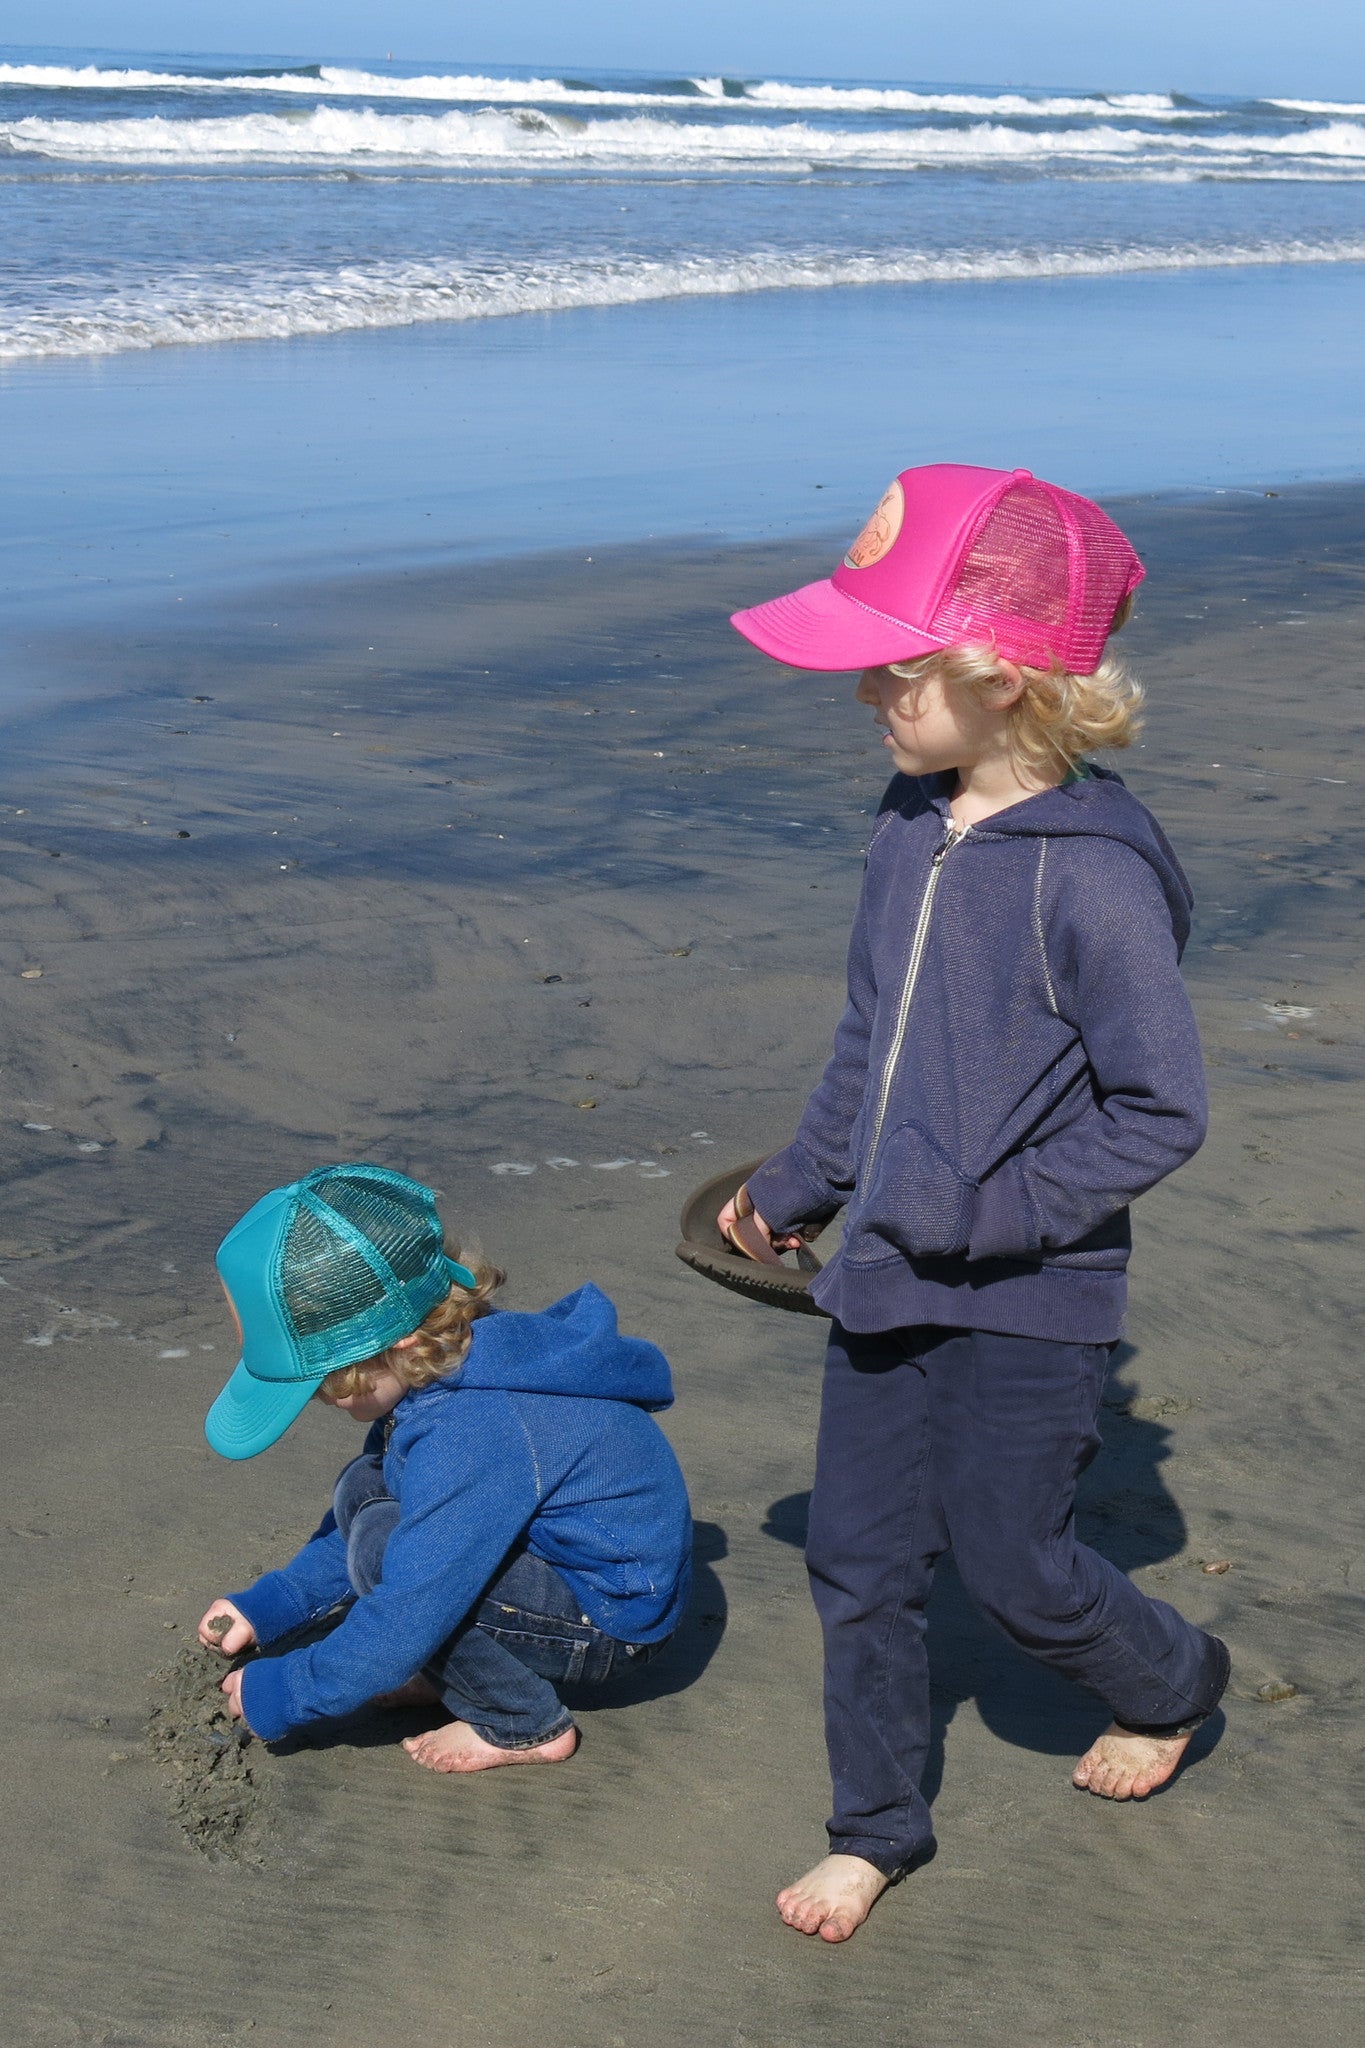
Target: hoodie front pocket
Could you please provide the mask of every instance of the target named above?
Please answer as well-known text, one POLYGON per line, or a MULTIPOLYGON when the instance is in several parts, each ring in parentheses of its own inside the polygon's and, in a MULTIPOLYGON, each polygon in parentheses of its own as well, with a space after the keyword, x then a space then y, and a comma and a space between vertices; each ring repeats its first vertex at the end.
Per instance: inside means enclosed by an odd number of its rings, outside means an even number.
POLYGON ((930 1137, 914 1123, 904 1123, 883 1131, 868 1185, 859 1191, 855 1210, 850 1216, 848 1238, 874 1239, 861 1253, 853 1243, 845 1253, 846 1263, 874 1262, 881 1256, 878 1239, 913 1257, 933 1257, 965 1252, 969 1241, 976 1184, 963 1176, 930 1137))

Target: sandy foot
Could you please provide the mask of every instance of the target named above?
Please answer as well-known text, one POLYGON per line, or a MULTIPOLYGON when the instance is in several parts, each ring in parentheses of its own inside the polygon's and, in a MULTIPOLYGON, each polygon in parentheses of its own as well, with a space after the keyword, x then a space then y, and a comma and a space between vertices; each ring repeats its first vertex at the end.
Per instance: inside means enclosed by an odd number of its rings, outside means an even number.
POLYGON ((414 1761, 433 1771, 448 1773, 470 1773, 508 1765, 553 1763, 566 1760, 574 1754, 579 1742, 578 1730, 572 1727, 550 1741, 530 1748, 502 1749, 485 1742, 469 1725, 457 1720, 438 1729, 403 1740, 402 1747, 414 1761))
POLYGON ((1191 1738, 1190 1734, 1162 1737, 1138 1735, 1111 1724, 1077 1763, 1072 1781, 1076 1786, 1103 1797, 1121 1800, 1144 1798, 1172 1777, 1191 1738))
POLYGON ((776 1905, 786 1924, 807 1935, 819 1935, 825 1942, 838 1943, 851 1938, 891 1880, 861 1857, 831 1853, 795 1883, 778 1894, 776 1905))

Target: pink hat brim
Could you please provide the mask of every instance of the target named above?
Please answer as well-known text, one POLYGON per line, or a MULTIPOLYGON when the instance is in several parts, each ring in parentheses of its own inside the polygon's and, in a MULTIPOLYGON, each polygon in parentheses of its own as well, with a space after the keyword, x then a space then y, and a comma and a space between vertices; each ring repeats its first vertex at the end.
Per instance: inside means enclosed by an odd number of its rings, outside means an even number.
POLYGON ((905 661, 941 651, 946 643, 863 606, 825 579, 733 615, 731 625, 762 652, 793 667, 821 671, 848 671, 905 661))

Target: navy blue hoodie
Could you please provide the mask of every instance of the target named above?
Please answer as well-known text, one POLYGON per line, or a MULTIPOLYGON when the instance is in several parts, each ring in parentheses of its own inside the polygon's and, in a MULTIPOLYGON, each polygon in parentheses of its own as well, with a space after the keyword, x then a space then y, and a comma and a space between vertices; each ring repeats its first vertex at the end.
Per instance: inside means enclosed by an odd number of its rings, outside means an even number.
POLYGON ((957 834, 948 808, 955 777, 894 778, 874 829, 849 955, 848 999, 831 1060, 791 1143, 749 1179, 756 1208, 778 1230, 848 1209, 842 1246, 811 1288, 818 1302, 854 1332, 930 1323, 1081 1342, 1110 1342, 1121 1330, 1130 1242, 1128 1204, 1199 1149, 1206 1126, 1205 1082, 1196 1028, 1179 970, 1193 896, 1159 824, 1113 773, 1093 767, 1076 780, 1029 798, 957 834))
MULTIPOLYGON (((668 1361, 653 1343, 619 1335, 614 1305, 591 1283, 540 1313, 494 1312, 474 1324, 469 1352, 456 1372, 405 1397, 366 1438, 365 1452, 383 1454, 383 1483, 400 1505, 400 1518, 385 1551, 382 1580, 323 1641, 280 1657, 252 1662, 243 1673, 243 1704, 250 1727, 268 1740, 316 1719, 343 1715, 415 1674, 467 1616, 513 1546, 522 1542, 561 1573, 592 1623, 623 1642, 657 1642, 675 1629, 690 1590, 691 1522, 685 1484, 672 1449, 649 1413, 669 1407, 673 1399, 668 1361)), ((346 1568, 346 1546, 330 1511, 311 1540, 292 1562, 231 1597, 265 1644, 354 1597, 346 1568)))

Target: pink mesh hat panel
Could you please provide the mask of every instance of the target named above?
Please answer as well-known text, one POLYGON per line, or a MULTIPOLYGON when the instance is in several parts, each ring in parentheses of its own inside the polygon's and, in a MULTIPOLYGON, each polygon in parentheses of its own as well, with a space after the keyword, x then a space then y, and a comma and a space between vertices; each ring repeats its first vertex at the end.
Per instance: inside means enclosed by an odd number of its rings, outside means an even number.
POLYGON ((1117 609, 1146 573, 1123 533, 1095 503, 1018 470, 1009 472, 942 463, 904 471, 894 480, 833 576, 733 616, 732 624, 763 651, 794 666, 831 671, 901 662, 957 644, 994 644, 1002 656, 1028 666, 1058 665, 1083 675, 1097 668, 1117 609))

